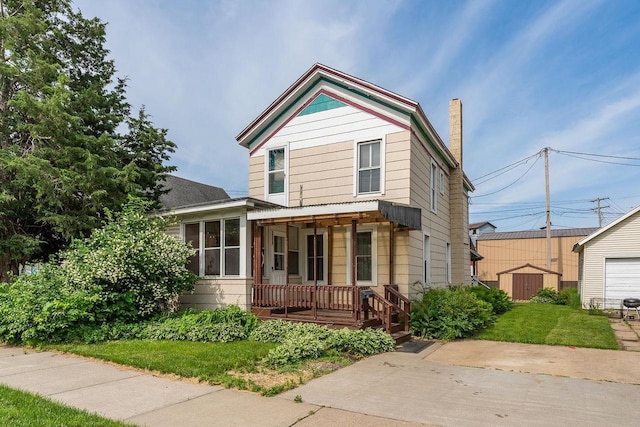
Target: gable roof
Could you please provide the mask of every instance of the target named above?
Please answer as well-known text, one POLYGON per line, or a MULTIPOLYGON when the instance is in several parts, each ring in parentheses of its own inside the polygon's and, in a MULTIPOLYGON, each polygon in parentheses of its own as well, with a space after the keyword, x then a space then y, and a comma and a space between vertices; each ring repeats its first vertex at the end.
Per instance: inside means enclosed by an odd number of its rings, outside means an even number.
MULTIPOLYGON (((423 144, 429 144, 446 165, 452 168, 460 166, 429 121, 419 103, 366 81, 334 69, 322 64, 316 63, 298 79, 265 110, 235 137, 237 141, 253 153, 291 120, 303 111, 317 98, 324 95, 336 101, 349 105, 377 116, 406 130, 411 130, 423 144)), ((474 187, 468 178, 464 176, 465 186, 473 192, 474 187)))
MULTIPOLYGON (((531 239, 534 238, 546 238, 546 230, 528 230, 526 231, 500 232, 489 232, 480 234, 477 239, 478 241, 495 240, 531 239)), ((551 230, 551 238, 586 236, 598 229, 592 226, 591 228, 583 228, 561 229, 551 230)))
POLYGON ((494 229, 498 228, 497 227, 488 221, 484 221, 482 222, 478 222, 469 224, 469 229, 477 229, 487 225, 491 226, 494 229))
POLYGON ((585 244, 590 241, 596 237, 601 235, 605 233, 609 230, 614 227, 640 212, 640 205, 634 209, 618 218, 607 225, 599 229, 596 228, 594 231, 584 238, 576 243, 573 248, 573 252, 577 252, 581 251, 585 244))
POLYGON ((524 268, 531 268, 544 272, 552 274, 555 274, 562 277, 562 273, 561 273, 544 268, 533 265, 529 263, 525 264, 517 267, 512 268, 496 273, 497 276, 504 274, 510 273, 524 268))
POLYGON ((166 175, 163 186, 168 192, 160 196, 160 201, 161 209, 164 210, 181 207, 222 200, 229 199, 229 195, 222 188, 201 183, 178 177, 174 175, 166 175))

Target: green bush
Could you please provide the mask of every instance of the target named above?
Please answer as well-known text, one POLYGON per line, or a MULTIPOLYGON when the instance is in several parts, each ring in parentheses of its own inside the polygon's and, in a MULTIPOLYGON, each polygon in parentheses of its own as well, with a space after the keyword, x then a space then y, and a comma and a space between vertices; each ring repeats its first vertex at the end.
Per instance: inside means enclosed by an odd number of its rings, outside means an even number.
POLYGON ((0 341, 19 343, 34 341, 57 342, 83 336, 96 340, 101 334, 110 335, 102 325, 113 323, 134 323, 168 310, 181 292, 192 289, 197 277, 186 269, 187 261, 193 251, 183 243, 166 234, 167 221, 146 215, 148 203, 133 199, 117 214, 107 213, 109 221, 105 227, 94 231, 90 238, 73 242, 57 259, 44 264, 38 273, 16 277, 10 284, 2 285, 0 296, 0 341))
POLYGON ((341 352, 347 352, 359 356, 368 356, 379 353, 393 351, 395 347, 395 342, 389 334, 380 329, 351 330, 346 328, 334 331, 328 339, 328 347, 341 352))
POLYGON ((357 356, 366 356, 394 350, 395 343, 392 337, 383 330, 365 329, 367 330, 332 329, 312 323, 293 323, 282 320, 269 320, 259 324, 250 335, 250 339, 256 341, 281 343, 281 345, 271 350, 268 356, 262 362, 271 367, 279 367, 306 359, 321 357, 325 351, 334 349, 340 352, 348 352, 357 356))
POLYGON ((483 286, 475 286, 467 288, 469 291, 475 294, 478 298, 491 304, 492 308, 494 314, 499 315, 505 313, 513 308, 513 302, 507 293, 502 290, 494 288, 487 288, 483 286))
POLYGON ((582 304, 579 293, 577 288, 567 288, 562 290, 559 294, 562 299, 566 301, 566 305, 570 306, 571 308, 578 309, 582 309, 582 304))
POLYGON ((530 299, 530 302, 539 303, 548 303, 562 305, 568 305, 574 308, 581 308, 581 303, 577 288, 567 288, 558 293, 557 291, 551 288, 543 288, 538 291, 536 295, 530 299))
POLYGON ((410 323, 413 334, 432 339, 438 339, 449 340, 471 336, 478 332, 492 323, 494 319, 492 306, 464 288, 454 288, 452 289, 431 289, 426 291, 421 300, 415 301, 412 305, 410 323))

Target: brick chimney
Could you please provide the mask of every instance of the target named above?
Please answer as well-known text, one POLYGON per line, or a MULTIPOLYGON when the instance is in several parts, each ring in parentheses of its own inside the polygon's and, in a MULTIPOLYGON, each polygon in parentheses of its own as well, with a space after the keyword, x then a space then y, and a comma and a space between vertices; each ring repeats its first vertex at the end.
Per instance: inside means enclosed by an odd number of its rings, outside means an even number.
POLYGON ((468 228, 468 197, 464 187, 463 154, 462 102, 457 98, 450 101, 449 110, 450 132, 450 151, 459 165, 450 171, 449 186, 451 259, 452 285, 467 284, 471 284, 470 262, 470 252, 468 228))

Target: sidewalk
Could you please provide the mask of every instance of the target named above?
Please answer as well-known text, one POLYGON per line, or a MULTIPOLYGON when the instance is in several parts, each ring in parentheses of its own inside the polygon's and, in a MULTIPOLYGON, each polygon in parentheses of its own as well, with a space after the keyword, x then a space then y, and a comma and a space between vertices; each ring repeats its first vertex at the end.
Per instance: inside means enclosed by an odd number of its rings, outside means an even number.
POLYGON ((640 352, 640 320, 636 319, 632 320, 625 320, 618 318, 610 318, 610 324, 615 334, 621 349, 623 350, 640 352))
POLYGON ((266 398, 256 394, 190 382, 157 377, 134 370, 80 358, 48 352, 37 352, 0 344, 0 383, 47 397, 55 401, 100 414, 107 417, 141 425, 156 426, 268 426, 279 427, 297 425, 305 427, 331 425, 356 426, 362 425, 375 426, 410 427, 416 424, 323 407, 307 403, 296 403, 292 400, 266 398))

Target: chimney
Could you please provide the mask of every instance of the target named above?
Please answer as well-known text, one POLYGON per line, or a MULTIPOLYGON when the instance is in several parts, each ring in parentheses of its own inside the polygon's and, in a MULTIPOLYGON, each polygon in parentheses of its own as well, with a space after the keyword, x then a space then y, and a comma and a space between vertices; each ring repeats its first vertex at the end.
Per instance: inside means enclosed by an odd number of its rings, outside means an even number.
POLYGON ((458 165, 450 171, 449 179, 450 229, 451 251, 451 279, 453 285, 463 284, 467 285, 471 284, 470 261, 470 250, 468 228, 468 197, 464 187, 463 154, 462 102, 457 98, 450 101, 449 107, 450 133, 450 150, 458 165))

